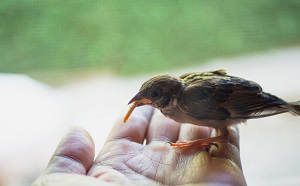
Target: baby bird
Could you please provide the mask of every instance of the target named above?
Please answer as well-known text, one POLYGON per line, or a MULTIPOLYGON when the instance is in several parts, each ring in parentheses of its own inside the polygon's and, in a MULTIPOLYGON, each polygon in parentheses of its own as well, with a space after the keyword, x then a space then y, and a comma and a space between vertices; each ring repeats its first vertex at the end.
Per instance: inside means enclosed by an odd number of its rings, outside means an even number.
POLYGON ((169 143, 173 146, 182 149, 188 149, 198 147, 208 147, 217 142, 226 141, 228 134, 227 126, 243 123, 248 119, 259 118, 270 116, 282 113, 289 112, 295 115, 300 115, 300 101, 296 102, 287 102, 271 94, 264 92, 259 84, 252 81, 241 78, 228 75, 224 69, 221 69, 209 72, 189 73, 183 75, 178 78, 167 75, 163 75, 154 77, 145 82, 137 94, 132 99, 129 104, 134 103, 124 119, 124 122, 126 122, 134 108, 143 105, 150 105, 160 110, 162 114, 180 123, 186 123, 214 128, 217 130, 218 136, 212 138, 200 139, 188 142, 169 143))

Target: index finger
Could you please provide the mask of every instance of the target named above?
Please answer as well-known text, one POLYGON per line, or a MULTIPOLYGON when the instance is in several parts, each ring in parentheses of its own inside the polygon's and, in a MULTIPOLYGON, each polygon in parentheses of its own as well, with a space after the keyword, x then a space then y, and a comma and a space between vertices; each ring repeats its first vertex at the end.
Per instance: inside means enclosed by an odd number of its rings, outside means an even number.
POLYGON ((133 112, 126 123, 126 125, 123 120, 123 119, 126 114, 125 113, 121 114, 114 125, 107 140, 107 142, 119 139, 127 139, 131 141, 139 143, 143 143, 148 127, 149 124, 152 117, 153 109, 151 106, 143 106, 141 107, 137 107, 133 112))

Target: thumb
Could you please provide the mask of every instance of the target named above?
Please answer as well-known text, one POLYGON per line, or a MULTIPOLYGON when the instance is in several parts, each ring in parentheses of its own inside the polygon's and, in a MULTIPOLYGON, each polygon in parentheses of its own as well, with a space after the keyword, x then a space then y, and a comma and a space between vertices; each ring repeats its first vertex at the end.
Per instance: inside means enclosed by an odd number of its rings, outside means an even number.
POLYGON ((44 174, 61 173, 69 173, 82 174, 86 174, 93 162, 95 150, 94 143, 91 137, 87 131, 82 128, 78 127, 73 127, 65 136, 61 141, 53 155, 44 173, 44 174))

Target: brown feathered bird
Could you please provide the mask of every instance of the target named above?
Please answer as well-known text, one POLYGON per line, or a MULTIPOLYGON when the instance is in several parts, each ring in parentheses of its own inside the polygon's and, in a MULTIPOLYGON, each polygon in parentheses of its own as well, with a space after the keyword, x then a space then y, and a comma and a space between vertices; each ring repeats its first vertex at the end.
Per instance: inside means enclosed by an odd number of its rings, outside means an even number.
POLYGON ((195 147, 207 147, 216 142, 226 140, 228 133, 227 126, 244 122, 248 119, 265 117, 287 112, 289 112, 295 115, 300 115, 300 101, 296 102, 287 102, 269 93, 263 91, 259 84, 252 81, 237 77, 227 75, 226 70, 222 69, 214 71, 184 74, 178 78, 167 75, 163 75, 154 77, 145 82, 138 93, 132 99, 129 104, 133 103, 133 105, 124 119, 126 121, 135 107, 145 105, 150 105, 160 110, 162 114, 180 123, 187 123, 215 128, 220 136, 187 142, 170 143, 171 145, 183 149, 195 147))

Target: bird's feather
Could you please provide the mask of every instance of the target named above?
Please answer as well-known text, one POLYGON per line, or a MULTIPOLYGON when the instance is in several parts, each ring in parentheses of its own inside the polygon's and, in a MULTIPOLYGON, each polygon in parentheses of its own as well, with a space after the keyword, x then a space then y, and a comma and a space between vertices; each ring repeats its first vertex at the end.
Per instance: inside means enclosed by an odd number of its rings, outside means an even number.
POLYGON ((270 94, 263 92, 261 87, 255 82, 232 76, 227 76, 226 73, 217 73, 213 72, 197 73, 186 75, 180 77, 186 85, 184 90, 179 99, 179 106, 185 113, 194 118, 200 120, 209 119, 216 120, 239 119, 248 119, 268 116, 288 111, 284 105, 287 105, 288 103, 270 94))
POLYGON ((182 79, 188 78, 188 79, 192 78, 196 76, 213 76, 217 75, 222 76, 226 76, 227 74, 227 73, 226 69, 220 69, 216 70, 207 72, 199 72, 187 73, 180 76, 179 78, 182 79))

